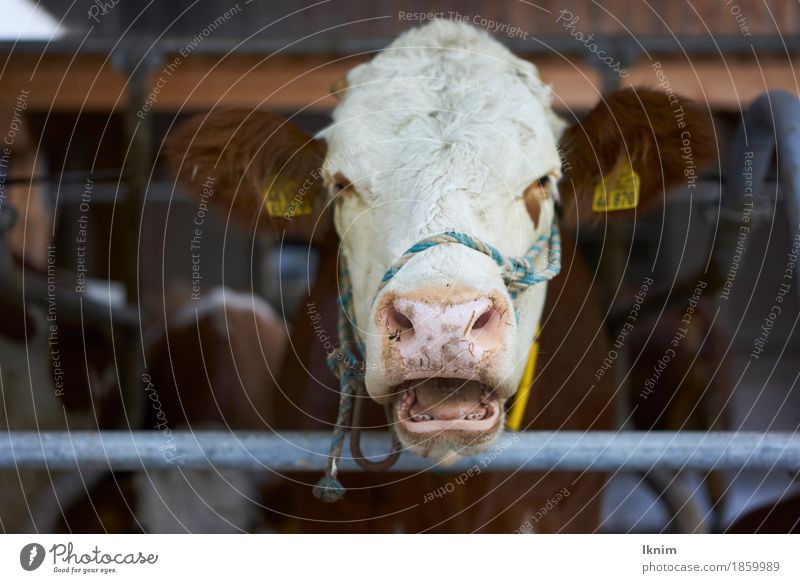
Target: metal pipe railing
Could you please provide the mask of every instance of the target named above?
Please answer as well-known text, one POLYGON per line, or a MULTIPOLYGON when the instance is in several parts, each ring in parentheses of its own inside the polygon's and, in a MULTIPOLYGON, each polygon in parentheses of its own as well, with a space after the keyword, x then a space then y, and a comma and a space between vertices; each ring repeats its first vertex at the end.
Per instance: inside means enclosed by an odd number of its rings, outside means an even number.
MULTIPOLYGON (((105 431, 101 432, 12 432, 0 435, 0 468, 30 468, 54 470, 88 469, 136 470, 166 468, 234 468, 258 470, 315 472, 324 470, 330 439, 329 432, 177 432, 170 434, 154 431, 135 432, 105 431)), ((527 431, 503 435, 495 446, 482 455, 462 459, 449 466, 436 466, 437 471, 459 472, 476 465, 485 471, 537 470, 646 471, 652 469, 721 470, 746 469, 800 471, 800 433, 706 432, 631 432, 527 431)), ((388 434, 367 432, 362 437, 362 447, 367 457, 379 457, 385 453, 389 438, 388 434)), ((390 471, 415 471, 429 469, 435 466, 430 460, 406 452, 390 471)), ((347 449, 339 465, 342 471, 359 470, 347 449)))

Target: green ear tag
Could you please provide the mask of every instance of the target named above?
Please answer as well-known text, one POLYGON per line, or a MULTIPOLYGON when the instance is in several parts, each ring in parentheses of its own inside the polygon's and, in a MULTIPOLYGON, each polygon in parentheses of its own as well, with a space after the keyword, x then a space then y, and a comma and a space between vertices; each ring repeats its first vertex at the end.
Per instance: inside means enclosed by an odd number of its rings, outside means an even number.
POLYGON ((276 217, 290 218, 311 215, 313 210, 312 199, 312 193, 309 188, 304 190, 295 180, 287 178, 276 180, 270 180, 270 190, 264 194, 264 203, 267 214, 271 217, 276 217))
POLYGON ((638 206, 641 181, 639 175, 632 167, 629 160, 625 158, 618 163, 609 175, 602 178, 595 188, 592 207, 594 212, 609 212, 633 209, 638 206))

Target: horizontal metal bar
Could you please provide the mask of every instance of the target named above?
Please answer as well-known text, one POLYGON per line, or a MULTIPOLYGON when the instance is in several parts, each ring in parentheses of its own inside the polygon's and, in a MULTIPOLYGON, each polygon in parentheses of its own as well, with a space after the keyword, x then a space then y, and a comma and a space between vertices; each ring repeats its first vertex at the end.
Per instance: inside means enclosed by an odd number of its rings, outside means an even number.
MULTIPOLYGON (((414 471, 436 467, 437 471, 458 472, 476 465, 484 470, 604 470, 640 471, 652 469, 776 469, 800 471, 800 433, 702 432, 532 432, 506 433, 484 454, 460 460, 449 466, 435 466, 431 461, 405 452, 391 471, 414 471)), ((0 435, 0 468, 87 469, 141 470, 145 468, 238 468, 279 471, 321 471, 325 466, 330 437, 328 432, 177 432, 173 433, 157 431, 137 432, 107 431, 103 432, 13 432, 0 435)), ((390 442, 387 433, 364 433, 361 439, 366 457, 379 457, 389 450, 390 442)), ((347 449, 339 465, 342 471, 358 469, 347 449)))

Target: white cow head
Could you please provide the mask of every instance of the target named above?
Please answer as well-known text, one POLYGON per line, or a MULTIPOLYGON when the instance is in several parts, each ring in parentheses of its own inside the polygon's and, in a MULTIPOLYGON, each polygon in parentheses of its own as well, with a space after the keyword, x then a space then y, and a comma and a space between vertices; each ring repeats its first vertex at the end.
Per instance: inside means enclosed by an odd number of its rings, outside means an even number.
MULTIPOLYGON (((531 63, 514 56, 490 36, 463 23, 436 21, 405 33, 372 60, 351 70, 331 125, 314 140, 287 122, 267 112, 219 112, 196 118, 173 136, 171 150, 181 178, 197 191, 208 174, 216 176, 215 190, 229 192, 225 202, 251 217, 264 217, 263 192, 287 188, 305 201, 313 197, 319 214, 332 207, 341 253, 352 280, 355 327, 366 348, 365 388, 374 400, 389 405, 400 442, 420 454, 438 458, 477 453, 487 448, 503 429, 504 404, 517 390, 544 304, 547 284, 532 286, 512 300, 494 260, 461 244, 437 245, 415 256, 377 293, 383 274, 406 250, 421 239, 448 231, 458 231, 490 244, 506 256, 520 256, 552 226, 561 188, 568 217, 582 220, 595 183, 626 157, 642 177, 642 201, 656 197, 681 175, 680 132, 665 96, 649 91, 623 91, 604 101, 581 122, 562 132, 565 125, 553 112, 550 92, 531 63)), ((704 121, 691 119, 697 112, 685 102, 698 159, 708 152, 704 121)))
POLYGON ((535 286, 512 302, 495 261, 461 244, 434 246, 415 257, 376 295, 381 278, 392 263, 417 241, 447 231, 458 231, 487 242, 507 256, 522 256, 537 239, 550 231, 555 212, 553 187, 561 174, 556 132, 562 129, 551 109, 549 93, 531 63, 518 58, 486 34, 464 24, 439 20, 403 35, 370 62, 354 68, 347 77, 347 89, 324 136, 328 144, 325 175, 333 198, 335 227, 342 241, 342 253, 351 274, 356 322, 366 347, 366 386, 370 396, 393 407, 396 430, 405 445, 437 457, 452 452, 473 452, 491 442, 503 426, 503 403, 516 392, 544 303, 547 284, 535 286))

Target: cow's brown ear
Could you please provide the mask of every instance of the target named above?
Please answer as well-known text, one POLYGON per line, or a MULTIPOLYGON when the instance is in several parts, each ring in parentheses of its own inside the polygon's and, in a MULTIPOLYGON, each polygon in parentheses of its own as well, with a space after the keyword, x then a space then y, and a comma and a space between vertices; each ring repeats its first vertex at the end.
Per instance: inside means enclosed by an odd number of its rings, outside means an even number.
POLYGON ((643 88, 629 88, 612 93, 604 99, 579 122, 569 127, 561 137, 560 146, 564 161, 559 189, 564 209, 563 220, 569 225, 593 223, 605 219, 630 219, 637 213, 645 212, 661 202, 666 190, 672 186, 696 183, 699 169, 714 156, 715 150, 710 116, 698 105, 683 97, 643 88), (634 202, 633 190, 639 192, 634 202))
POLYGON ((322 190, 320 170, 325 154, 325 145, 283 118, 268 111, 234 109, 197 115, 180 126, 168 137, 166 147, 167 157, 180 183, 192 194, 223 213, 228 213, 245 228, 266 228, 292 224, 294 218, 318 213, 322 190))

